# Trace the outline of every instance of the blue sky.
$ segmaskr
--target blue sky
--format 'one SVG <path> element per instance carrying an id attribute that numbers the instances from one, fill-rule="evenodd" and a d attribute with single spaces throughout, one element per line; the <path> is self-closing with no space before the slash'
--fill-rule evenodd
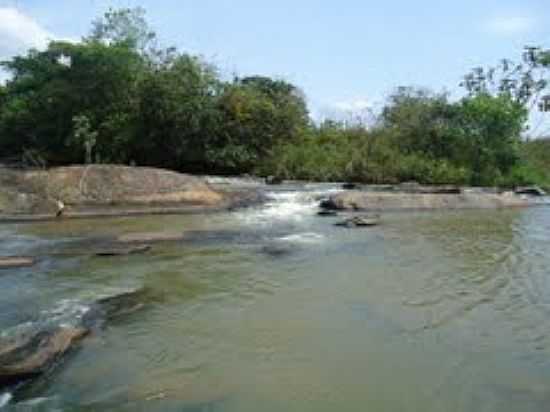
<path id="1" fill-rule="evenodd" d="M 181 49 L 201 54 L 218 65 L 225 74 L 258 74 L 273 75 L 290 81 L 304 89 L 314 115 L 360 110 L 368 106 L 377 106 L 396 87 L 402 85 L 427 86 L 437 91 L 446 89 L 457 94 L 461 76 L 474 66 L 495 64 L 502 57 L 519 58 L 523 44 L 532 44 L 550 47 L 550 7 L 548 0 L 464 0 L 451 2 L 439 0 L 387 0 L 383 1 L 359 0 L 324 1 L 302 0 L 261 1 L 257 0 L 39 0 L 0 0 L 0 58 L 4 58 L 31 46 L 42 47 L 48 37 L 77 39 L 89 30 L 91 20 L 110 7 L 144 7 L 153 26 L 165 45 L 176 45 Z"/>

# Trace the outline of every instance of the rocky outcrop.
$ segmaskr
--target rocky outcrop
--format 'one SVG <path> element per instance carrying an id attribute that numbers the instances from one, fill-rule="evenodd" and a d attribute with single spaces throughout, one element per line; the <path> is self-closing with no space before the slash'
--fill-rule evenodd
<path id="1" fill-rule="evenodd" d="M 48 170 L 18 171 L 8 171 L 2 168 L 4 186 L 5 198 L 21 198 L 14 206 L 22 207 L 28 211 L 53 211 L 55 200 L 60 199 L 69 207 L 90 206 L 125 205 L 178 204 L 213 206 L 222 204 L 224 197 L 200 179 L 187 175 L 160 169 L 104 165 L 90 165 L 55 168 Z"/>
<path id="2" fill-rule="evenodd" d="M 259 191 L 254 189 L 228 191 L 214 188 L 202 178 L 161 169 L 142 167 L 133 167 L 109 165 L 91 165 L 54 168 L 47 170 L 36 170 L 22 171 L 4 168 L 0 168 L 0 216 L 7 220 L 17 220 L 18 216 L 27 215 L 31 221 L 52 218 L 57 210 L 56 201 L 61 200 L 66 207 L 62 217 L 83 217 L 152 214 L 173 214 L 196 211 L 213 210 L 245 206 L 263 201 Z"/>
<path id="3" fill-rule="evenodd" d="M 381 211 L 398 210 L 419 210 L 442 209 L 491 209 L 513 207 L 522 207 L 529 206 L 529 202 L 521 197 L 511 193 L 481 193 L 465 191 L 459 194 L 411 193 L 356 191 L 349 191 L 336 194 L 321 203 L 321 207 L 331 210 Z"/>

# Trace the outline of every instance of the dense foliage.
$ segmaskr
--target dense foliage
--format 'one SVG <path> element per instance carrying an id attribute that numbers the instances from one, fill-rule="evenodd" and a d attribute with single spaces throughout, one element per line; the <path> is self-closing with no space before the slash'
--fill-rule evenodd
<path id="1" fill-rule="evenodd" d="M 452 102 L 447 95 L 411 88 L 399 88 L 391 95 L 376 121 L 368 126 L 360 124 L 348 125 L 332 121 L 316 124 L 309 119 L 304 96 L 299 89 L 286 81 L 259 76 L 223 80 L 216 68 L 199 57 L 158 47 L 155 34 L 148 26 L 142 9 L 110 10 L 93 24 L 91 33 L 79 43 L 51 42 L 45 51 L 34 50 L 0 64 L 13 76 L 4 86 L 0 85 L 0 159 L 11 158 L 41 165 L 49 165 L 91 162 L 148 165 L 199 173 L 248 173 L 314 180 L 347 180 L 380 183 L 414 180 L 427 183 L 453 183 L 478 185 L 544 183 L 550 181 L 550 161 L 548 141 L 525 142 L 522 137 L 525 132 L 529 112 L 537 103 L 543 111 L 550 99 L 546 97 L 550 53 L 541 49 L 527 48 L 519 65 L 504 59 L 499 67 L 473 70 L 464 78 L 465 98 Z"/>

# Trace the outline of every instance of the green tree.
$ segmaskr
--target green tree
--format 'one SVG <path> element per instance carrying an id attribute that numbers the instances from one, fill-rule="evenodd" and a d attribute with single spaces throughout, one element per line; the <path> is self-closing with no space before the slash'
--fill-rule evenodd
<path id="1" fill-rule="evenodd" d="M 225 87 L 224 91 L 219 100 L 223 127 L 217 135 L 216 139 L 209 149 L 209 158 L 219 167 L 228 171 L 249 170 L 255 167 L 270 154 L 274 147 L 290 142 L 297 142 L 308 127 L 309 121 L 305 101 L 301 92 L 294 86 L 286 82 L 259 76 L 235 79 L 233 83 Z"/>
<path id="2" fill-rule="evenodd" d="M 219 131 L 218 122 L 217 98 L 221 85 L 214 67 L 205 63 L 200 59 L 183 53 L 169 63 L 165 63 L 148 73 L 141 83 L 139 89 L 139 125 L 138 138 L 135 143 L 136 160 L 142 164 L 162 165 L 180 170 L 206 172 L 208 165 L 207 152 L 214 135 Z"/>
<path id="3" fill-rule="evenodd" d="M 110 161 L 125 161 L 125 147 L 135 110 L 136 102 L 135 98 L 136 84 L 143 70 L 144 61 L 136 51 L 123 44 L 108 45 L 97 42 L 88 42 L 76 44 L 65 42 L 52 42 L 44 52 L 32 50 L 25 56 L 19 56 L 1 65 L 13 75 L 6 85 L 7 100 L 0 115 L 0 146 L 14 154 L 22 153 L 25 148 L 34 148 L 44 153 L 46 158 L 55 163 L 76 162 L 80 157 L 79 151 L 66 143 L 73 134 L 73 117 L 84 113 L 89 120 L 92 128 L 98 132 L 96 151 L 103 158 Z"/>

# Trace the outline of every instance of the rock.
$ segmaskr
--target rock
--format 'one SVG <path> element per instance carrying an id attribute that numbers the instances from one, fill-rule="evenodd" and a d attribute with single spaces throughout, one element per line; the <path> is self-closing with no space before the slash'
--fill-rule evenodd
<path id="1" fill-rule="evenodd" d="M 88 332 L 86 328 L 58 327 L 50 331 L 41 331 L 27 337 L 19 342 L 10 342 L 4 348 L 0 342 L 0 388 L 17 384 L 18 383 L 40 375 L 45 372 L 78 341 L 84 337 Z"/>
<path id="2" fill-rule="evenodd" d="M 30 257 L 0 257 L 0 269 L 20 268 L 33 266 L 36 263 L 34 259 Z"/>
<path id="3" fill-rule="evenodd" d="M 55 213 L 55 203 L 51 199 L 59 199 L 68 206 L 68 217 L 82 209 L 87 210 L 94 207 L 111 207 L 115 205 L 152 206 L 150 205 L 221 207 L 227 202 L 224 194 L 215 190 L 202 179 L 192 176 L 156 168 L 107 165 L 90 165 L 54 168 L 47 170 L 36 170 L 26 171 L 1 169 L 0 174 L 0 195 L 1 205 L 4 213 Z"/>
<path id="4" fill-rule="evenodd" d="M 337 212 L 333 210 L 323 209 L 324 210 L 320 210 L 317 214 L 319 216 L 326 217 L 330 217 L 337 216 L 338 214 Z"/>
<path id="5" fill-rule="evenodd" d="M 493 209 L 511 207 L 525 207 L 531 205 L 528 201 L 515 194 L 479 193 L 444 194 L 405 193 L 360 191 L 348 191 L 333 195 L 321 203 L 321 207 L 331 210 L 351 210 L 376 211 L 401 210 L 470 209 Z"/>
<path id="6" fill-rule="evenodd" d="M 547 194 L 544 190 L 537 186 L 530 186 L 528 187 L 520 187 L 516 188 L 514 192 L 519 195 L 524 195 L 535 196 L 539 197 L 542 196 L 546 196 Z"/>
<path id="7" fill-rule="evenodd" d="M 459 194 L 463 191 L 459 186 L 451 185 L 421 185 L 416 182 L 406 182 L 394 187 L 395 191 L 408 193 L 427 194 Z"/>
<path id="8" fill-rule="evenodd" d="M 296 248 L 288 245 L 268 244 L 270 245 L 265 245 L 261 248 L 261 252 L 273 258 L 279 258 L 283 257 L 288 256 L 294 253 Z"/>
<path id="9" fill-rule="evenodd" d="M 410 192 L 418 192 L 420 188 L 421 187 L 419 183 L 415 181 L 410 181 L 406 182 L 403 182 L 398 185 L 397 184 L 397 189 L 401 191 Z"/>
<path id="10" fill-rule="evenodd" d="M 356 216 L 348 219 L 335 225 L 349 228 L 364 227 L 369 227 L 376 226 L 380 224 L 380 217 L 377 215 L 369 215 L 365 216 Z"/>
<path id="11" fill-rule="evenodd" d="M 78 342 L 88 334 L 92 329 L 102 325 L 107 321 L 111 321 L 123 316 L 131 314 L 145 307 L 146 303 L 150 299 L 149 291 L 143 288 L 128 290 L 98 299 L 79 321 L 78 326 L 47 326 L 40 329 L 26 332 L 14 337 L 0 339 L 0 389 L 14 386 L 18 384 L 38 377 L 53 368 L 60 359 Z"/>
<path id="12" fill-rule="evenodd" d="M 358 188 L 358 185 L 355 183 L 348 182 L 343 184 L 342 187 L 345 190 L 353 190 Z"/>
<path id="13" fill-rule="evenodd" d="M 271 185 L 279 185 L 283 183 L 283 179 L 277 176 L 267 176 L 265 180 L 266 184 Z"/>
<path id="14" fill-rule="evenodd" d="M 261 190 L 253 189 L 241 189 L 236 191 L 226 191 L 225 194 L 228 199 L 227 202 L 228 203 L 227 210 L 232 210 L 260 205 L 267 201 L 267 196 Z"/>
<path id="15" fill-rule="evenodd" d="M 96 256 L 103 257 L 125 256 L 135 254 L 139 254 L 144 253 L 152 249 L 150 245 L 137 245 L 139 246 L 123 247 L 124 248 L 119 247 L 115 247 L 111 249 L 106 250 L 102 250 L 95 253 Z"/>
<path id="16" fill-rule="evenodd" d="M 91 310 L 84 315 L 83 324 L 89 328 L 103 325 L 105 322 L 114 320 L 122 316 L 126 316 L 134 313 L 144 308 L 150 299 L 149 290 L 145 288 L 139 288 L 120 292 L 106 297 L 98 299 L 92 306 Z"/>
<path id="17" fill-rule="evenodd" d="M 179 241 L 183 240 L 186 236 L 182 233 L 174 232 L 149 232 L 147 233 L 134 233 L 124 234 L 117 237 L 115 241 L 122 243 L 143 243 L 164 242 Z"/>

